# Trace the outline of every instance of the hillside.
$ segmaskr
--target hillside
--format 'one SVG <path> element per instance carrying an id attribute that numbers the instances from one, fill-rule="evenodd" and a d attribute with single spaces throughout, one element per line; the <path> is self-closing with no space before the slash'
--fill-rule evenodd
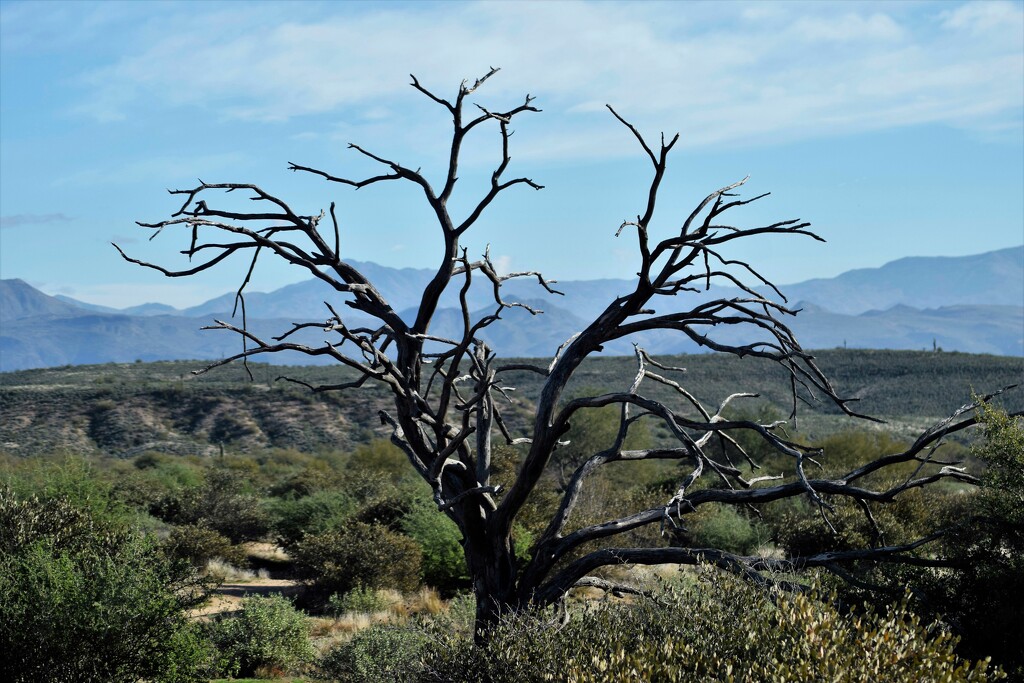
<path id="1" fill-rule="evenodd" d="M 157 362 L 71 367 L 0 374 L 0 452 L 22 457 L 56 453 L 101 453 L 124 457 L 150 450 L 178 454 L 213 455 L 221 444 L 230 449 L 250 451 L 271 447 L 311 451 L 348 449 L 375 436 L 385 436 L 376 411 L 390 406 L 387 394 L 380 388 L 314 395 L 296 384 L 273 381 L 282 374 L 310 382 L 337 383 L 349 376 L 345 369 L 336 367 L 278 367 L 253 363 L 253 382 L 240 365 L 228 366 L 200 376 L 190 375 L 199 362 Z M 860 399 L 857 410 L 892 421 L 892 427 L 908 431 L 932 423 L 968 401 L 972 390 L 989 391 L 1024 380 L 1024 359 L 954 353 L 836 350 L 819 353 L 819 365 L 832 377 L 840 393 Z M 735 391 L 757 392 L 762 398 L 744 403 L 745 410 L 769 409 L 784 417 L 791 407 L 787 380 L 778 366 L 753 359 L 739 360 L 714 353 L 662 359 L 688 368 L 680 381 L 695 395 L 713 405 Z M 632 358 L 598 358 L 584 364 L 569 391 L 620 389 L 629 385 L 636 370 Z M 807 436 L 870 424 L 841 417 L 833 406 L 814 402 L 800 406 L 800 431 Z M 541 385 L 538 375 L 526 372 L 509 372 L 505 384 L 516 387 L 516 404 L 505 409 L 512 430 L 524 428 L 524 417 Z M 1007 393 L 1003 404 L 1014 410 L 1024 409 L 1024 390 Z M 650 394 L 677 406 L 677 397 L 661 386 L 645 386 Z"/>

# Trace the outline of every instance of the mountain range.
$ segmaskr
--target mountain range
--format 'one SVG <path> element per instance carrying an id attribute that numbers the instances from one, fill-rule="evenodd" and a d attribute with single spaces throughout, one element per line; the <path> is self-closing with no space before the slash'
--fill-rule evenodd
<path id="1" fill-rule="evenodd" d="M 964 257 L 909 257 L 875 268 L 852 270 L 833 278 L 811 280 L 781 287 L 791 306 L 802 311 L 789 323 L 806 349 L 833 347 L 903 349 L 931 348 L 1024 357 L 1024 250 L 1024 246 Z M 53 366 L 141 360 L 214 359 L 240 351 L 241 341 L 224 331 L 199 331 L 201 325 L 230 317 L 235 295 L 230 292 L 183 311 L 157 302 L 118 310 L 42 293 L 21 280 L 0 280 L 0 371 Z M 550 295 L 534 281 L 524 279 L 506 282 L 502 297 L 546 311 L 537 317 L 520 308 L 509 309 L 481 335 L 503 357 L 550 357 L 561 343 L 584 327 L 613 299 L 632 290 L 631 281 L 611 279 L 561 282 L 554 286 L 565 295 Z M 265 293 L 246 293 L 248 327 L 258 335 L 269 337 L 289 329 L 292 322 L 327 318 L 325 299 L 337 303 L 338 295 L 317 280 L 308 280 Z M 396 269 L 372 263 L 352 262 L 379 290 L 404 319 L 412 319 L 424 287 L 434 273 L 427 269 Z M 634 340 L 653 353 L 694 353 L 702 349 L 679 333 L 661 331 L 607 345 L 606 354 L 631 354 Z M 461 326 L 456 287 L 443 300 L 430 332 L 438 337 L 454 336 Z M 494 312 L 491 288 L 479 285 L 468 292 L 468 307 L 479 314 Z M 711 333 L 713 338 L 726 342 L 752 342 L 747 330 L 725 328 Z M 663 310 L 691 305 L 697 295 L 689 294 L 653 302 Z M 323 344 L 324 332 L 313 330 L 297 337 L 308 344 Z M 742 294 L 739 290 L 713 286 L 710 294 L 718 298 Z M 308 364 L 312 359 L 300 356 L 277 356 L 273 362 Z M 352 311 L 345 322 L 351 326 L 367 323 Z"/>

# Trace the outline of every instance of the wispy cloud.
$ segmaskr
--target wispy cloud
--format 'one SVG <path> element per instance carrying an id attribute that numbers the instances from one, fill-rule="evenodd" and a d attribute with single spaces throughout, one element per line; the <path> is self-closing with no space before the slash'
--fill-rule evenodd
<path id="1" fill-rule="evenodd" d="M 64 222 L 73 220 L 72 218 L 62 213 L 51 213 L 49 214 L 20 214 L 0 216 L 0 228 L 4 229 L 20 227 L 28 225 L 47 224 L 57 222 Z"/>
<path id="2" fill-rule="evenodd" d="M 115 61 L 82 77 L 88 93 L 79 110 L 100 119 L 120 119 L 151 102 L 209 107 L 224 117 L 272 122 L 342 110 L 369 123 L 407 130 L 422 113 L 408 93 L 408 72 L 413 69 L 429 85 L 450 91 L 461 78 L 477 76 L 491 64 L 505 68 L 501 78 L 489 85 L 486 97 L 508 104 L 530 91 L 543 107 L 575 117 L 579 136 L 539 141 L 530 154 L 586 155 L 596 142 L 589 131 L 606 101 L 618 104 L 639 124 L 685 131 L 687 145 L 729 144 L 754 140 L 781 140 L 934 122 L 989 131 L 1019 123 L 1024 95 L 1022 5 L 1010 2 L 909 6 L 899 4 L 769 4 L 686 5 L 666 4 L 484 2 L 432 5 L 329 5 L 289 16 L 277 5 L 189 6 L 189 21 L 173 21 Z"/>

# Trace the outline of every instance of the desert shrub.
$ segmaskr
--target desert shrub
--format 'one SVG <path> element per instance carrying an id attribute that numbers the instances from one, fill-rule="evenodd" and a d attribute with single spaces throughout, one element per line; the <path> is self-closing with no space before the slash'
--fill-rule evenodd
<path id="1" fill-rule="evenodd" d="M 155 504 L 150 510 L 153 515 L 169 523 L 200 525 L 216 530 L 236 543 L 246 540 L 256 540 L 265 536 L 269 530 L 270 520 L 258 496 L 245 490 L 245 481 L 236 474 L 227 469 L 214 469 L 207 472 L 205 483 L 200 487 L 187 489 L 167 495 Z"/>
<path id="2" fill-rule="evenodd" d="M 631 604 L 607 605 L 579 612 L 563 627 L 552 613 L 509 615 L 492 633 L 487 650 L 472 647 L 467 640 L 454 639 L 448 629 L 431 636 L 438 641 L 423 649 L 424 680 L 448 681 L 490 680 L 494 683 L 546 681 L 589 683 L 637 680 L 671 683 L 683 681 L 878 681 L 917 683 L 924 681 L 985 681 L 1002 677 L 1001 672 L 988 670 L 987 663 L 962 661 L 952 652 L 957 640 L 947 632 L 929 629 L 902 603 L 882 612 L 848 613 L 815 593 L 773 596 L 731 577 L 708 573 L 697 585 L 664 593 L 659 601 L 644 600 Z"/>
<path id="3" fill-rule="evenodd" d="M 410 478 L 411 474 L 408 458 L 401 450 L 386 439 L 376 439 L 368 443 L 357 446 L 351 454 L 348 465 L 349 471 L 374 473 L 393 483 L 398 483 Z"/>
<path id="4" fill-rule="evenodd" d="M 756 549 L 758 542 L 758 534 L 749 519 L 731 506 L 706 505 L 699 508 L 697 512 L 686 516 L 685 521 L 688 532 L 685 540 L 690 547 L 715 548 L 744 555 Z"/>
<path id="5" fill-rule="evenodd" d="M 427 643 L 426 635 L 416 628 L 385 625 L 378 625 L 360 631 L 348 642 L 337 646 L 328 651 L 318 663 L 319 672 L 322 677 L 346 683 L 412 683 L 419 679 L 422 667 L 420 663 L 422 652 Z"/>
<path id="6" fill-rule="evenodd" d="M 341 484 L 339 475 L 328 470 L 307 467 L 272 485 L 269 490 L 270 495 L 277 498 L 294 499 L 305 497 L 327 490 L 335 488 Z"/>
<path id="7" fill-rule="evenodd" d="M 195 568 L 205 567 L 210 560 L 219 559 L 238 567 L 244 567 L 248 561 L 244 548 L 232 544 L 229 539 L 216 531 L 202 526 L 192 525 L 184 525 L 175 528 L 162 544 L 162 550 L 171 559 L 188 561 Z"/>
<path id="8" fill-rule="evenodd" d="M 469 576 L 461 543 L 462 535 L 455 523 L 437 510 L 436 506 L 426 499 L 417 499 L 400 523 L 402 531 L 416 541 L 422 549 L 422 573 L 424 581 L 442 591 L 450 592 L 469 586 Z"/>
<path id="9" fill-rule="evenodd" d="M 310 495 L 292 499 L 271 499 L 266 508 L 272 529 L 281 545 L 287 548 L 291 547 L 308 534 L 318 534 L 338 527 L 355 513 L 358 503 L 348 492 L 337 490 L 315 492 Z"/>
<path id="10" fill-rule="evenodd" d="M 194 601 L 198 587 L 188 565 L 167 560 L 154 541 L 91 516 L 65 499 L 19 498 L 9 491 L 0 491 L 0 516 L 4 544 L 0 556 L 0 649 L 5 659 L 5 681 L 82 681 L 143 680 L 175 682 L 200 680 L 209 653 L 196 628 L 185 619 L 183 609 Z M 21 521 L 8 527 L 12 517 Z"/>
<path id="11" fill-rule="evenodd" d="M 1005 411 L 986 406 L 980 411 L 984 435 L 973 448 L 973 454 L 987 465 L 981 486 L 975 494 L 950 497 L 954 502 L 947 515 L 954 530 L 945 540 L 945 554 L 961 565 L 957 572 L 928 571 L 923 578 L 926 592 L 932 597 L 926 606 L 954 626 L 962 638 L 961 651 L 972 658 L 989 655 L 1024 681 L 1024 651 L 1021 647 L 1021 616 L 1024 612 L 1024 456 L 1024 419 L 1007 415 Z M 919 585 L 923 577 L 916 574 L 910 578 Z"/>
<path id="12" fill-rule="evenodd" d="M 243 600 L 241 610 L 237 615 L 214 623 L 209 626 L 209 638 L 221 655 L 220 669 L 223 674 L 248 676 L 260 669 L 293 670 L 313 659 L 314 652 L 310 641 L 306 617 L 285 598 L 274 595 L 267 597 L 252 596 Z"/>
<path id="13" fill-rule="evenodd" d="M 402 532 L 402 520 L 413 508 L 413 504 L 406 495 L 397 494 L 391 495 L 367 502 L 356 514 L 354 518 L 358 521 L 368 524 L 374 524 L 383 526 L 395 532 Z"/>
<path id="14" fill-rule="evenodd" d="M 344 594 L 332 594 L 328 600 L 328 611 L 337 616 L 350 612 L 356 612 L 371 613 L 385 611 L 391 603 L 379 594 L 378 590 L 358 586 Z"/>
<path id="15" fill-rule="evenodd" d="M 293 548 L 292 554 L 300 571 L 313 580 L 316 588 L 323 594 L 346 593 L 357 587 L 372 588 L 393 588 L 403 591 L 415 590 L 419 582 L 422 552 L 416 541 L 381 526 L 352 521 L 340 529 L 306 537 Z"/>

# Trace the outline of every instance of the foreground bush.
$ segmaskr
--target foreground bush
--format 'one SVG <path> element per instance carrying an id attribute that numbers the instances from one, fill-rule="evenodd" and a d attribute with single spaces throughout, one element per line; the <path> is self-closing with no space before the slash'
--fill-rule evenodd
<path id="1" fill-rule="evenodd" d="M 152 539 L 144 538 L 63 499 L 22 498 L 0 488 L 0 632 L 0 655 L 4 659 L 3 680 L 18 682 L 62 681 L 95 682 L 147 680 L 171 683 L 206 680 L 200 675 L 209 653 L 197 629 L 186 621 L 183 609 L 196 597 L 194 575 L 188 564 L 169 562 Z"/>
<path id="2" fill-rule="evenodd" d="M 493 632 L 489 648 L 481 650 L 439 628 L 432 646 L 424 649 L 424 681 L 457 681 L 490 680 L 494 683 L 548 681 L 577 683 L 723 681 L 758 683 L 768 681 L 882 681 L 914 683 L 997 680 L 1004 674 L 989 670 L 986 661 L 966 662 L 954 656 L 955 639 L 947 633 L 928 629 L 902 604 L 883 612 L 847 613 L 811 594 L 773 595 L 729 577 L 710 575 L 689 589 L 669 591 L 658 602 L 642 600 L 633 605 L 603 606 L 580 613 L 562 628 L 552 614 L 512 616 Z"/>
<path id="3" fill-rule="evenodd" d="M 305 616 L 286 599 L 280 596 L 260 597 L 256 596 L 243 599 L 241 612 L 237 615 L 212 624 L 209 629 L 209 637 L 221 657 L 219 667 L 224 674 L 249 676 L 259 671 L 291 671 L 313 658 L 313 652 Z"/>
<path id="4" fill-rule="evenodd" d="M 319 662 L 319 674 L 326 679 L 348 683 L 413 683 L 421 678 L 422 670 L 421 658 L 428 639 L 419 629 L 382 625 L 371 627 L 359 632 L 348 642 L 329 650 Z"/>
<path id="5" fill-rule="evenodd" d="M 1021 624 L 1024 613 L 1024 418 L 1009 416 L 1006 412 L 986 406 L 980 410 L 984 436 L 973 449 L 973 454 L 987 465 L 980 489 L 974 495 L 958 497 L 958 505 L 949 512 L 950 522 L 958 527 L 944 542 L 946 555 L 959 562 L 961 569 L 954 574 L 938 571 L 927 572 L 923 586 L 931 599 L 928 605 L 936 615 L 954 626 L 963 639 L 959 649 L 968 656 L 992 655 L 993 659 L 1014 673 L 1016 679 L 1024 681 L 1024 629 Z M 923 577 L 916 575 L 911 578 L 919 584 Z"/>

